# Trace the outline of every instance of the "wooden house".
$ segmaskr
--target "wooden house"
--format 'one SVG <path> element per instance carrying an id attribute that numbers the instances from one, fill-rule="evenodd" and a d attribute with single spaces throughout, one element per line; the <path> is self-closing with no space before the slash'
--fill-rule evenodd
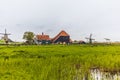
<path id="1" fill-rule="evenodd" d="M 50 41 L 54 42 L 52 43 L 70 43 L 71 39 L 70 40 L 70 35 L 63 30 L 62 31 Z"/>
<path id="2" fill-rule="evenodd" d="M 45 35 L 43 32 L 42 35 L 36 35 L 35 40 L 34 40 L 36 44 L 47 44 L 51 43 L 51 39 L 50 39 L 49 35 Z"/>

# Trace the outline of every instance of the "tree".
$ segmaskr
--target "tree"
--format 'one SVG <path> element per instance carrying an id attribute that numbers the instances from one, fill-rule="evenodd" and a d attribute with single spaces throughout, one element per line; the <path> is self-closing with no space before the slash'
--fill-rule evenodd
<path id="1" fill-rule="evenodd" d="M 25 32 L 23 36 L 23 40 L 24 38 L 28 44 L 32 44 L 33 43 L 34 33 L 29 31 L 27 32 Z"/>

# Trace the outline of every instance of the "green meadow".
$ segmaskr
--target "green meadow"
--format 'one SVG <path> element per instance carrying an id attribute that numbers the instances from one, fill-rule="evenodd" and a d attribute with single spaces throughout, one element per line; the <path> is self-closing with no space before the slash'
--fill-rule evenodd
<path id="1" fill-rule="evenodd" d="M 95 68 L 99 69 L 102 71 L 104 71 L 112 73 L 119 73 L 120 69 L 120 46 L 118 45 L 32 45 L 30 46 L 0 46 L 0 80 L 77 80 L 76 77 L 80 79 L 78 80 L 82 80 L 85 74 L 90 72 L 89 71 L 89 70 Z"/>

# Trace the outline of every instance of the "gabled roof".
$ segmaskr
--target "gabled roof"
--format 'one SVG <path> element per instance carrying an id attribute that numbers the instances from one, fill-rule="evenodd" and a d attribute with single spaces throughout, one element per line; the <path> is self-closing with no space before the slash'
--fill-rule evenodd
<path id="1" fill-rule="evenodd" d="M 42 35 L 36 35 L 36 39 L 39 40 L 50 40 L 49 35 L 44 35 L 42 32 Z"/>
<path id="2" fill-rule="evenodd" d="M 63 29 L 59 34 L 52 39 L 53 42 L 59 38 L 61 36 L 69 36 L 68 32 L 67 34 Z"/>
<path id="3" fill-rule="evenodd" d="M 56 36 L 68 36 L 70 35 L 63 30 Z"/>

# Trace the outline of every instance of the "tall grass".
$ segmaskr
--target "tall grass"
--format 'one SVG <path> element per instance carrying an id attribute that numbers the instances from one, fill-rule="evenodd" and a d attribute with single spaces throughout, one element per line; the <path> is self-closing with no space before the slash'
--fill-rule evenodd
<path id="1" fill-rule="evenodd" d="M 106 45 L 108 46 L 100 45 L 93 46 L 89 45 L 41 45 L 39 46 L 11 46 L 5 47 L 7 46 L 1 46 L 0 49 L 0 80 L 73 80 L 78 79 L 78 78 L 82 80 L 85 75 L 87 75 L 89 78 L 89 69 L 94 68 L 99 68 L 100 70 L 114 72 L 119 72 L 120 70 L 120 58 L 119 60 L 120 54 L 120 46 L 116 46 Z M 9 59 L 5 60 L 6 55 L 7 57 L 8 55 Z"/>

